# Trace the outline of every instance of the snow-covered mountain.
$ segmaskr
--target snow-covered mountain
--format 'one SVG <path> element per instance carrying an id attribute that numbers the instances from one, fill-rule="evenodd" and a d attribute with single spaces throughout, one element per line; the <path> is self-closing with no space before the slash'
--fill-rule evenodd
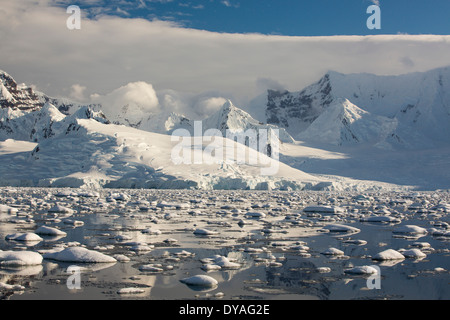
<path id="1" fill-rule="evenodd" d="M 24 84 L 18 84 L 13 77 L 4 71 L 0 70 L 0 108 L 5 116 L 5 111 L 2 109 L 10 109 L 10 111 L 6 111 L 6 113 L 17 115 L 39 110 L 47 103 L 51 104 L 57 108 L 63 114 L 68 115 L 73 113 L 80 108 L 87 106 L 93 109 L 100 107 L 96 104 L 85 104 L 76 102 L 66 98 L 59 98 L 51 97 Z"/>
<path id="2" fill-rule="evenodd" d="M 244 133 L 248 130 L 278 130 L 278 135 L 281 142 L 294 142 L 294 139 L 287 133 L 285 129 L 274 125 L 266 124 L 256 120 L 248 113 L 237 107 L 229 100 L 217 111 L 206 119 L 198 120 L 190 119 L 183 115 L 173 112 L 161 110 L 151 112 L 147 111 L 136 103 L 128 104 L 118 108 L 115 114 L 108 113 L 108 118 L 112 123 L 124 125 L 145 131 L 166 134 L 171 134 L 178 129 L 183 129 L 188 131 L 191 136 L 198 135 L 203 135 L 210 129 L 216 129 L 220 131 L 222 136 L 226 138 L 227 132 L 236 133 Z M 195 129 L 195 122 L 200 123 L 201 131 Z"/>
<path id="3" fill-rule="evenodd" d="M 261 176 L 261 163 L 247 163 L 239 164 L 234 161 L 234 155 L 224 154 L 225 158 L 217 162 L 187 163 L 178 163 L 174 160 L 174 147 L 180 144 L 172 140 L 171 136 L 148 132 L 121 125 L 104 124 L 92 119 L 76 119 L 71 128 L 39 143 L 28 156 L 9 161 L 0 170 L 3 184 L 15 185 L 75 187 L 150 188 L 249 189 L 304 189 L 320 189 L 332 187 L 332 181 L 313 176 L 268 158 L 269 164 L 279 166 L 277 172 L 272 175 Z M 194 150 L 188 147 L 181 152 L 193 154 L 193 158 L 199 155 L 204 158 L 210 156 L 202 149 Z M 258 157 L 266 157 L 260 153 Z"/>
<path id="4" fill-rule="evenodd" d="M 0 70 L 0 105 L 2 109 L 10 108 L 11 110 L 22 111 L 34 111 L 40 109 L 44 103 L 39 95 L 34 92 L 32 88 L 24 85 L 18 85 L 14 79 L 7 73 Z"/>
<path id="5" fill-rule="evenodd" d="M 381 76 L 370 74 L 343 74 L 335 72 L 328 72 L 317 82 L 298 92 L 280 91 L 271 90 L 263 97 L 259 97 L 250 104 L 248 110 L 260 110 L 255 117 L 262 121 L 284 127 L 296 140 L 313 136 L 306 131 L 309 127 L 322 127 L 324 134 L 314 129 L 309 130 L 315 132 L 315 138 L 323 141 L 327 139 L 328 129 L 335 126 L 334 118 L 328 116 L 333 112 L 328 110 L 341 103 L 341 99 L 345 99 L 358 108 L 373 116 L 371 117 L 363 116 L 358 120 L 354 119 L 354 125 L 369 119 L 369 123 L 361 123 L 360 127 L 368 127 L 373 125 L 374 116 L 379 116 L 378 120 L 385 119 L 387 123 L 387 127 L 393 129 L 391 133 L 385 137 L 384 145 L 410 147 L 421 147 L 433 144 L 446 143 L 450 142 L 450 67 L 436 69 L 426 72 L 420 72 L 394 76 Z M 345 144 L 347 140 L 344 134 L 343 140 L 332 139 L 328 142 L 335 144 Z M 371 142 L 364 139 L 353 139 L 355 143 Z M 332 123 L 326 123 L 325 118 L 329 119 Z M 385 133 L 384 128 L 380 131 Z M 312 123 L 319 121 L 316 125 Z M 396 121 L 397 125 L 393 128 Z M 326 112 L 325 116 L 321 117 Z"/>
<path id="6" fill-rule="evenodd" d="M 183 115 L 173 112 L 169 112 L 161 111 L 160 113 L 150 116 L 139 124 L 138 129 L 150 132 L 158 133 L 163 134 L 167 134 L 171 135 L 175 130 L 180 129 L 185 129 L 192 133 L 193 127 L 193 121 L 189 119 Z"/>
<path id="7" fill-rule="evenodd" d="M 267 131 L 272 130 L 278 130 L 278 137 L 281 142 L 286 142 L 291 143 L 295 140 L 287 133 L 285 129 L 274 125 L 266 124 L 254 119 L 250 114 L 237 107 L 229 100 L 217 112 L 206 119 L 202 120 L 202 127 L 204 132 L 210 129 L 218 129 L 224 137 L 227 136 L 227 132 L 236 133 L 244 133 L 248 130 L 253 130 L 256 132 L 263 130 Z"/>
<path id="8" fill-rule="evenodd" d="M 318 142 L 325 144 L 327 143 L 335 145 L 351 145 L 356 143 L 365 142 L 374 145 L 378 143 L 383 143 L 387 138 L 392 136 L 397 127 L 397 120 L 382 116 L 374 115 L 359 108 L 346 99 L 335 99 L 311 124 L 307 129 L 301 132 L 298 136 L 300 140 Z"/>
<path id="9" fill-rule="evenodd" d="M 144 84 L 126 86 L 107 98 L 116 105 L 108 106 L 112 121 L 101 112 L 103 106 L 99 104 L 86 106 L 63 99 L 51 98 L 24 85 L 17 85 L 9 75 L 2 72 L 0 110 L 0 185 L 71 187 L 236 189 L 382 190 L 403 190 L 414 185 L 432 189 L 448 187 L 448 162 L 450 135 L 449 68 L 442 68 L 428 72 L 393 77 L 383 77 L 365 74 L 349 75 L 329 72 L 318 82 L 296 93 L 284 91 L 269 91 L 267 96 L 257 98 L 247 109 L 256 111 L 255 117 L 228 101 L 208 118 L 196 121 L 174 112 L 163 111 L 157 100 L 146 102 L 140 94 L 142 87 L 149 94 L 153 92 Z M 236 133 L 257 132 L 270 132 L 278 129 L 280 149 L 276 156 L 268 157 L 270 142 L 255 148 L 249 139 L 245 146 L 235 143 Z M 218 132 L 220 137 L 213 139 L 200 139 L 202 146 L 198 145 L 198 136 L 214 135 Z M 184 134 L 171 135 L 178 129 L 183 129 Z M 270 174 L 262 173 L 267 168 L 275 168 Z M 133 104 L 126 102 L 131 91 Z M 245 152 L 244 162 L 238 155 Z M 119 106 L 117 114 L 112 113 Z"/>
<path id="10" fill-rule="evenodd" d="M 254 155 L 260 161 L 239 163 L 234 153 L 223 152 L 224 157 L 211 162 L 208 150 L 209 142 L 203 142 L 202 148 L 192 148 L 172 139 L 170 135 L 158 134 L 120 125 L 100 123 L 94 119 L 76 119 L 69 129 L 42 141 L 27 152 L 2 152 L 2 145 L 17 146 L 13 141 L 0 143 L 0 159 L 4 165 L 0 166 L 0 185 L 11 186 L 79 187 L 88 188 L 138 188 L 181 189 L 211 189 L 302 190 L 400 190 L 404 188 L 393 185 L 371 181 L 362 181 L 336 177 L 326 177 L 308 174 L 262 154 L 251 152 L 248 147 L 238 146 L 237 142 L 231 142 L 232 148 L 243 150 L 249 155 Z M 173 161 L 178 152 L 188 156 L 183 159 L 204 159 L 199 163 Z M 278 169 L 272 174 L 261 174 L 264 167 L 272 167 Z M 224 141 L 221 145 L 229 147 L 229 143 Z M 220 137 L 216 139 L 228 140 Z"/>
<path id="11" fill-rule="evenodd" d="M 60 112 L 56 107 L 49 103 L 45 103 L 43 107 L 30 112 L 14 111 L 10 108 L 4 109 L 0 109 L 0 140 L 12 139 L 25 141 L 38 142 L 71 130 L 75 124 L 77 119 L 94 119 L 105 124 L 109 122 L 101 112 L 94 112 L 91 108 L 86 106 L 80 108 L 71 115 L 66 115 Z"/>

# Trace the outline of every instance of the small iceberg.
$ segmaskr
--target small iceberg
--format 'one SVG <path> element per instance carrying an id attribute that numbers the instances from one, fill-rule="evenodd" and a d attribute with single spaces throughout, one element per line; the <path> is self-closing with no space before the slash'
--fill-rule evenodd
<path id="1" fill-rule="evenodd" d="M 42 255 L 36 252 L 30 251 L 0 251 L 0 267 L 17 267 L 26 266 L 39 265 L 42 263 L 43 259 Z"/>
<path id="2" fill-rule="evenodd" d="M 218 281 L 215 279 L 209 276 L 205 275 L 198 275 L 194 276 L 182 279 L 179 281 L 185 284 L 190 286 L 207 287 L 209 288 L 214 287 L 218 285 Z"/>
<path id="3" fill-rule="evenodd" d="M 45 253 L 43 257 L 46 259 L 49 259 L 64 262 L 94 263 L 110 263 L 117 262 L 116 258 L 111 257 L 100 252 L 81 247 L 69 247 L 61 250 L 50 252 Z"/>
<path id="4" fill-rule="evenodd" d="M 66 236 L 67 234 L 67 233 L 56 228 L 47 226 L 40 226 L 40 227 L 36 229 L 34 233 L 39 235 L 58 236 Z"/>
<path id="5" fill-rule="evenodd" d="M 20 241 L 29 242 L 38 242 L 44 240 L 40 236 L 35 233 L 12 233 L 14 234 L 10 234 L 6 235 L 5 239 L 8 240 Z"/>
<path id="6" fill-rule="evenodd" d="M 362 275 L 371 274 L 377 274 L 378 272 L 379 271 L 375 268 L 371 266 L 357 266 L 359 267 L 354 267 L 350 269 L 345 270 L 344 272 L 348 274 Z"/>
<path id="7" fill-rule="evenodd" d="M 405 259 L 405 256 L 401 253 L 395 250 L 391 249 L 387 249 L 379 253 L 372 257 L 373 260 L 401 260 Z"/>

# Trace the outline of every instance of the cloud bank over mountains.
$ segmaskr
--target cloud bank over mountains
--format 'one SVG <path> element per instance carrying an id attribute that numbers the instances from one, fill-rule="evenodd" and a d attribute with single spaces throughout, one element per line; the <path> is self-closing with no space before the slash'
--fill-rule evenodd
<path id="1" fill-rule="evenodd" d="M 102 15 L 88 17 L 83 13 L 80 30 L 68 30 L 65 23 L 69 16 L 63 8 L 53 6 L 55 1 L 43 0 L 33 2 L 19 0 L 3 2 L 0 11 L 0 36 L 2 43 L 0 50 L 0 60 L 5 71 L 13 73 L 19 82 L 26 82 L 40 90 L 54 96 L 67 96 L 92 102 L 96 99 L 114 100 L 115 95 L 120 92 L 137 99 L 146 99 L 143 107 L 148 109 L 163 108 L 201 118 L 213 113 L 229 98 L 241 107 L 267 88 L 297 90 L 312 83 L 329 70 L 347 73 L 367 72 L 382 75 L 389 75 L 428 70 L 450 64 L 450 36 L 432 35 L 389 35 L 365 36 L 300 37 L 254 34 L 232 34 L 211 32 L 186 28 L 172 22 Z M 109 107 L 114 107 L 113 101 Z"/>

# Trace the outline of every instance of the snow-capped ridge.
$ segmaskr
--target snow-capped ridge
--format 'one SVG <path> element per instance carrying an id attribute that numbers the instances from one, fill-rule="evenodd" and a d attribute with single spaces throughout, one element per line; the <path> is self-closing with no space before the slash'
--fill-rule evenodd
<path id="1" fill-rule="evenodd" d="M 0 126 L 0 139 L 11 139 L 35 142 L 50 138 L 73 129 L 77 124 L 77 119 L 92 119 L 101 123 L 109 124 L 109 120 L 104 115 L 101 111 L 94 111 L 91 107 L 85 106 L 80 108 L 73 115 L 66 115 L 59 111 L 53 104 L 46 102 L 42 107 L 36 110 L 28 112 L 15 111 L 10 108 L 6 109 L 1 109 Z"/>
<path id="2" fill-rule="evenodd" d="M 234 105 L 231 100 L 227 100 L 221 108 L 215 113 L 202 121 L 203 133 L 209 129 L 218 129 L 225 136 L 227 135 L 227 131 L 234 133 L 239 132 L 243 133 L 250 129 L 251 130 L 268 130 L 266 131 L 274 130 L 278 130 L 278 137 L 281 142 L 287 142 L 291 143 L 295 141 L 285 130 L 274 125 L 265 124 L 255 119 L 248 113 Z"/>
<path id="3" fill-rule="evenodd" d="M 384 140 L 393 133 L 397 126 L 397 120 L 374 115 L 357 107 L 348 100 L 339 98 L 334 100 L 332 104 L 304 131 L 299 136 L 299 140 L 312 141 L 341 145 L 363 143 L 370 143 L 374 145 Z"/>
<path id="4" fill-rule="evenodd" d="M 450 67 L 443 67 L 424 72 L 417 72 L 399 75 L 378 75 L 367 73 L 345 74 L 333 71 L 329 71 L 316 82 L 297 92 L 269 90 L 265 99 L 259 98 L 252 102 L 248 110 L 257 110 L 262 107 L 265 111 L 265 116 L 257 118 L 284 128 L 294 137 L 310 138 L 314 137 L 306 131 L 318 118 L 325 113 L 341 99 L 346 99 L 360 109 L 372 115 L 372 120 L 380 124 L 383 118 L 390 129 L 397 120 L 397 125 L 394 131 L 387 135 L 383 133 L 384 141 L 378 141 L 378 145 L 383 145 L 387 147 L 417 148 L 444 145 L 450 142 L 450 73 Z M 335 124 L 325 122 L 323 117 L 321 121 L 325 131 Z M 363 139 L 359 143 L 372 144 L 372 139 L 367 140 Z"/>

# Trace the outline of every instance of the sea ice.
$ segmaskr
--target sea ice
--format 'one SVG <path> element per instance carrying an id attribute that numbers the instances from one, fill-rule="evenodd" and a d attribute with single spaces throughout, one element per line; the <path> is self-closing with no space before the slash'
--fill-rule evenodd
<path id="1" fill-rule="evenodd" d="M 360 221 L 365 222 L 371 222 L 390 223 L 400 223 L 401 221 L 400 219 L 392 216 L 371 216 L 369 217 L 362 217 L 360 220 Z"/>
<path id="2" fill-rule="evenodd" d="M 426 257 L 426 254 L 424 253 L 420 250 L 416 248 L 411 249 L 405 250 L 400 251 L 402 255 L 406 257 L 407 258 L 421 259 Z"/>
<path id="3" fill-rule="evenodd" d="M 205 275 L 196 275 L 194 276 L 182 279 L 179 281 L 187 285 L 193 286 L 208 287 L 214 287 L 218 285 L 218 281 L 215 279 L 209 276 Z"/>
<path id="4" fill-rule="evenodd" d="M 13 233 L 15 234 L 10 234 L 6 235 L 5 239 L 7 240 L 11 240 L 29 242 L 36 242 L 44 240 L 40 236 L 35 233 Z"/>
<path id="5" fill-rule="evenodd" d="M 66 262 L 92 263 L 112 263 L 118 261 L 114 258 L 99 252 L 81 247 L 70 247 L 62 250 L 51 251 L 44 254 L 44 258 L 54 260 Z"/>
<path id="6" fill-rule="evenodd" d="M 126 294 L 140 294 L 145 292 L 145 290 L 138 288 L 130 287 L 128 288 L 122 288 L 117 291 L 117 294 L 121 294 L 119 295 Z"/>
<path id="7" fill-rule="evenodd" d="M 332 214 L 337 215 L 341 215 L 345 213 L 345 209 L 341 208 L 342 207 L 330 206 L 321 205 L 317 205 L 315 206 L 308 206 L 303 209 L 303 212 L 307 212 L 306 213 L 310 212 L 315 213 Z"/>
<path id="8" fill-rule="evenodd" d="M 17 213 L 18 209 L 2 204 L 0 204 L 0 212 L 7 212 L 5 213 L 12 214 Z"/>
<path id="9" fill-rule="evenodd" d="M 346 270 L 344 271 L 345 273 L 354 274 L 377 274 L 378 272 L 379 271 L 375 268 L 371 266 L 357 266 L 359 267 L 354 267 Z"/>
<path id="10" fill-rule="evenodd" d="M 67 233 L 56 228 L 47 226 L 41 226 L 35 230 L 35 233 L 39 235 L 60 236 L 66 236 L 67 234 Z"/>
<path id="11" fill-rule="evenodd" d="M 197 228 L 193 233 L 196 235 L 214 235 L 218 234 L 218 232 L 211 230 L 210 230 L 203 228 Z"/>
<path id="12" fill-rule="evenodd" d="M 405 259 L 405 256 L 399 252 L 395 250 L 391 249 L 387 249 L 379 253 L 372 257 L 373 260 L 400 260 Z"/>
<path id="13" fill-rule="evenodd" d="M 327 248 L 329 249 L 324 250 L 326 251 L 320 252 L 324 255 L 344 255 L 344 252 L 343 251 L 336 248 Z"/>
<path id="14" fill-rule="evenodd" d="M 393 229 L 393 233 L 397 233 L 414 234 L 420 235 L 424 234 L 428 234 L 427 229 L 414 225 L 402 225 L 404 226 L 400 226 L 394 230 Z"/>
<path id="15" fill-rule="evenodd" d="M 21 285 L 13 285 L 1 282 L 0 283 L 0 290 L 16 291 L 24 291 L 25 289 L 25 287 Z"/>
<path id="16" fill-rule="evenodd" d="M 41 265 L 43 258 L 39 253 L 31 251 L 0 251 L 0 267 L 4 267 L 8 266 L 11 267 L 17 266 L 36 265 Z"/>
<path id="17" fill-rule="evenodd" d="M 361 230 L 355 227 L 339 224 L 329 224 L 331 225 L 324 226 L 323 229 L 324 230 L 331 232 L 335 232 L 352 233 L 357 233 Z"/>

